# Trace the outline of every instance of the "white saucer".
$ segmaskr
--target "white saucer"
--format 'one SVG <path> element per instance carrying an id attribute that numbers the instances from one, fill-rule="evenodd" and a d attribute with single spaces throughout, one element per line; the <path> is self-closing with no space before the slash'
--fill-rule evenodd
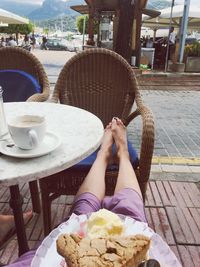
<path id="1" fill-rule="evenodd" d="M 29 150 L 25 150 L 21 149 L 14 145 L 12 147 L 11 142 L 12 141 L 4 141 L 1 143 L 0 144 L 0 152 L 5 155 L 20 158 L 32 158 L 42 156 L 47 154 L 51 152 L 60 146 L 61 142 L 60 138 L 53 133 L 51 132 L 47 132 L 42 142 L 37 148 Z"/>

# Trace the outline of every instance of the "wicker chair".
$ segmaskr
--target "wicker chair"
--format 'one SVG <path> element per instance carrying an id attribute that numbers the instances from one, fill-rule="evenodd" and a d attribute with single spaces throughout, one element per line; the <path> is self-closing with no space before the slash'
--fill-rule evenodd
<path id="1" fill-rule="evenodd" d="M 0 70 L 11 69 L 24 71 L 32 75 L 39 83 L 42 89 L 42 93 L 38 93 L 33 95 L 29 97 L 27 101 L 33 101 L 40 102 L 45 101 L 49 98 L 50 92 L 50 88 L 49 81 L 43 66 L 39 60 L 31 53 L 27 51 L 24 49 L 17 47 L 4 47 L 0 48 Z"/>
<path id="2" fill-rule="evenodd" d="M 137 116 L 141 115 L 143 123 L 142 140 L 140 153 L 139 166 L 136 170 L 136 173 L 144 199 L 149 177 L 154 144 L 154 123 L 151 111 L 143 104 L 138 88 L 134 73 L 130 65 L 119 55 L 114 52 L 100 48 L 95 49 L 87 50 L 77 54 L 68 61 L 63 68 L 60 74 L 53 93 L 52 101 L 75 106 L 88 110 L 98 116 L 102 121 L 105 127 L 109 123 L 114 115 L 121 118 L 126 126 Z M 43 210 L 45 235 L 47 235 L 51 229 L 51 201 L 62 195 L 70 194 L 75 195 L 79 187 L 84 178 L 87 174 L 88 170 L 83 170 L 71 168 L 46 178 L 40 179 L 40 185 L 41 189 Z M 112 194 L 116 180 L 117 172 L 109 170 L 106 173 L 106 182 L 107 194 Z M 134 99 L 137 107 L 135 111 L 131 113 Z"/>
<path id="3" fill-rule="evenodd" d="M 50 92 L 50 87 L 47 75 L 41 63 L 33 54 L 29 52 L 24 49 L 16 47 L 2 47 L 0 50 L 0 70 L 10 70 L 8 69 L 24 71 L 27 73 L 32 75 L 38 82 L 41 87 L 42 91 L 41 93 L 37 93 L 29 97 L 26 101 L 33 101 L 40 102 L 45 101 L 49 98 Z M 33 207 L 33 211 L 40 213 L 40 202 L 38 189 L 37 180 L 29 183 Z"/>

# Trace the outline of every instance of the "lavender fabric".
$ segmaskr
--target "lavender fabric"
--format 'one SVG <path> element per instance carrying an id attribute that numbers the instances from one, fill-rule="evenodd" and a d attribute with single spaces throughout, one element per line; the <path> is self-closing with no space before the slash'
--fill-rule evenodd
<path id="1" fill-rule="evenodd" d="M 103 201 L 101 202 L 96 196 L 91 193 L 87 192 L 80 195 L 76 198 L 75 197 L 74 203 L 71 210 L 71 213 L 74 213 L 78 215 L 92 213 L 90 212 L 95 212 L 102 208 L 108 209 L 114 213 L 123 215 L 128 216 L 138 221 L 147 222 L 145 214 L 143 201 L 138 192 L 133 189 L 129 188 L 125 188 L 120 191 L 113 196 L 109 197 L 105 197 Z"/>
<path id="2" fill-rule="evenodd" d="M 138 221 L 146 222 L 146 218 L 145 214 L 143 201 L 138 192 L 130 188 L 125 188 L 120 191 L 113 196 L 109 197 L 105 197 L 103 201 L 100 201 L 94 194 L 87 192 L 82 194 L 75 198 L 72 208 L 70 213 L 74 213 L 78 215 L 92 213 L 90 212 L 95 212 L 102 208 L 108 209 L 114 213 L 123 215 L 128 216 Z M 12 267 L 29 267 L 34 256 L 36 251 L 36 249 L 28 252 L 24 254 L 14 263 L 7 266 Z"/>

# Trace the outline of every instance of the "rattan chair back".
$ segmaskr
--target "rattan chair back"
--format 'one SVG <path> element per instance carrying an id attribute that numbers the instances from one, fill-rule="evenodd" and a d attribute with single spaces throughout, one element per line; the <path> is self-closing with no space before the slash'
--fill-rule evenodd
<path id="1" fill-rule="evenodd" d="M 130 113 L 134 101 L 137 84 L 131 67 L 122 57 L 114 52 L 104 49 L 95 49 L 87 50 L 76 55 L 67 62 L 60 73 L 54 92 L 53 97 L 59 99 L 60 103 L 76 106 L 80 108 L 88 110 L 100 118 L 105 126 L 110 122 L 113 116 L 117 116 L 120 118 L 125 119 Z"/>
<path id="2" fill-rule="evenodd" d="M 28 101 L 39 101 L 37 102 L 46 101 L 49 97 L 50 91 L 50 87 L 47 75 L 42 64 L 41 63 L 33 54 L 26 50 L 22 48 L 16 47 L 4 47 L 0 48 L 0 70 L 8 70 L 6 69 L 19 70 L 24 71 L 32 75 L 39 83 L 43 91 L 39 94 L 34 95 L 29 98 Z"/>

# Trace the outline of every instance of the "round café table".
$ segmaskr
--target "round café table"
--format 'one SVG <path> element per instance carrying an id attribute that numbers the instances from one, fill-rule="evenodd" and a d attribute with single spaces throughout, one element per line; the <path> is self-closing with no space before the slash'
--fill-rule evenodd
<path id="1" fill-rule="evenodd" d="M 88 156 L 99 147 L 104 131 L 102 121 L 91 113 L 82 109 L 71 106 L 45 102 L 46 103 L 26 102 L 10 103 L 4 103 L 5 114 L 7 122 L 13 117 L 20 115 L 28 114 L 45 116 L 47 127 L 47 133 L 50 132 L 59 137 L 61 141 L 60 146 L 49 154 L 43 156 L 32 158 L 18 158 L 1 154 L 0 155 L 0 185 L 9 186 L 10 190 L 10 204 L 13 210 L 19 247 L 19 253 L 20 255 L 29 250 L 25 230 L 22 211 L 22 199 L 19 190 L 19 183 L 24 183 L 29 182 L 29 184 L 34 183 L 41 178 L 54 174 L 72 166 Z M 0 149 L 3 142 L 1 140 L 0 145 Z"/>

